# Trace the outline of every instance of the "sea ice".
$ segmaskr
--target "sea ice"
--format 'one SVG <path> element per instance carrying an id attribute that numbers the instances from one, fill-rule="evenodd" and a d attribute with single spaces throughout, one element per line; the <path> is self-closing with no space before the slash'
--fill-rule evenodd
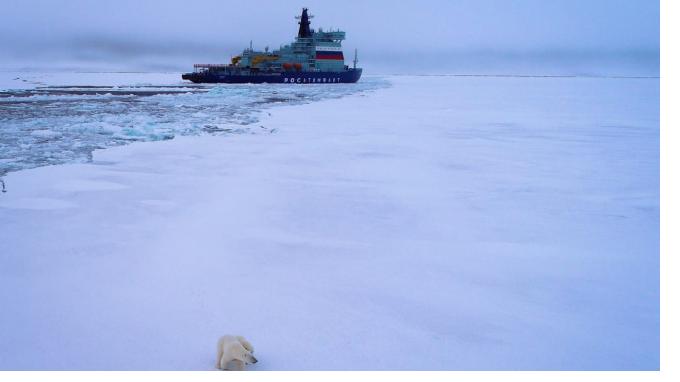
<path id="1" fill-rule="evenodd" d="M 145 142 L 93 151 L 93 162 L 41 167 L 7 174 L 7 191 L 0 199 L 0 370 L 212 370 L 215 341 L 225 333 L 241 333 L 254 343 L 259 361 L 253 370 L 659 370 L 659 79 L 391 76 L 389 88 L 296 106 L 270 109 L 253 124 L 253 100 L 274 97 L 272 87 L 215 88 L 200 94 L 150 96 L 133 102 L 101 95 L 102 102 L 61 102 L 58 112 L 39 106 L 36 118 L 12 117 L 13 129 L 65 124 L 62 134 L 87 134 L 101 128 L 115 135 L 118 124 L 139 129 L 146 122 L 168 127 L 172 140 Z M 244 129 L 276 129 L 276 134 L 177 135 L 179 125 L 193 132 L 208 124 L 221 128 L 233 120 Z M 281 88 L 277 97 L 328 91 L 333 88 Z"/>

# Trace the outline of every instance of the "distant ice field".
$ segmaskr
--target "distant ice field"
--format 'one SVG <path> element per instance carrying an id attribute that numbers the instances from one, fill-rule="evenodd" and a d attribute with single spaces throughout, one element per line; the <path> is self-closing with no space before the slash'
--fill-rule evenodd
<path id="1" fill-rule="evenodd" d="M 274 105 L 305 103 L 385 87 L 389 83 L 379 78 L 364 78 L 359 84 L 313 85 L 304 87 L 293 85 L 196 85 L 181 80 L 178 73 L 8 73 L 1 73 L 0 88 L 0 176 L 12 171 L 71 162 L 85 162 L 91 160 L 93 150 L 121 145 L 136 141 L 154 141 L 171 139 L 178 135 L 252 133 L 265 132 L 253 124 L 258 120 L 258 113 Z"/>

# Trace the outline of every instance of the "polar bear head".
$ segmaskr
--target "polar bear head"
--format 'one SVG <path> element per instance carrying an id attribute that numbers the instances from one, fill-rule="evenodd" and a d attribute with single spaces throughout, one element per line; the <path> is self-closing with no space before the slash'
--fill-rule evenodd
<path id="1" fill-rule="evenodd" d="M 234 359 L 239 360 L 247 364 L 253 364 L 259 361 L 254 357 L 250 351 L 249 351 L 242 345 L 237 343 L 233 345 L 230 352 Z"/>

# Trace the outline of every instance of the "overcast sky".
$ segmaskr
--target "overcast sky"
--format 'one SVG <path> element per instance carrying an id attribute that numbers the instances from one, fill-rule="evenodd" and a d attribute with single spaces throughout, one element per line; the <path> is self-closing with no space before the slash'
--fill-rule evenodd
<path id="1" fill-rule="evenodd" d="M 64 67 L 118 70 L 175 70 L 190 69 L 193 62 L 226 62 L 231 55 L 238 54 L 252 39 L 256 48 L 267 46 L 275 48 L 292 40 L 298 30 L 295 17 L 305 5 L 315 17 L 311 27 L 339 27 L 348 33 L 344 44 L 347 58 L 358 47 L 362 66 L 374 71 L 425 72 L 480 72 L 545 65 L 550 70 L 587 71 L 602 63 L 639 66 L 658 75 L 659 35 L 659 3 L 652 0 L 514 0 L 331 1 L 306 0 L 302 2 L 288 1 L 171 0 L 155 1 L 130 0 L 2 0 L 0 19 L 0 68 L 27 68 Z"/>

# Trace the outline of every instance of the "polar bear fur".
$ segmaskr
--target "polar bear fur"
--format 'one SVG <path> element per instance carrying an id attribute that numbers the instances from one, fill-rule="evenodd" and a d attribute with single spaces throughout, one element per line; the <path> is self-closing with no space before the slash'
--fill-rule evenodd
<path id="1" fill-rule="evenodd" d="M 224 370 L 245 370 L 245 364 L 253 364 L 259 361 L 252 355 L 254 349 L 251 343 L 241 336 L 224 335 L 219 340 L 217 346 L 217 357 L 216 368 Z"/>

